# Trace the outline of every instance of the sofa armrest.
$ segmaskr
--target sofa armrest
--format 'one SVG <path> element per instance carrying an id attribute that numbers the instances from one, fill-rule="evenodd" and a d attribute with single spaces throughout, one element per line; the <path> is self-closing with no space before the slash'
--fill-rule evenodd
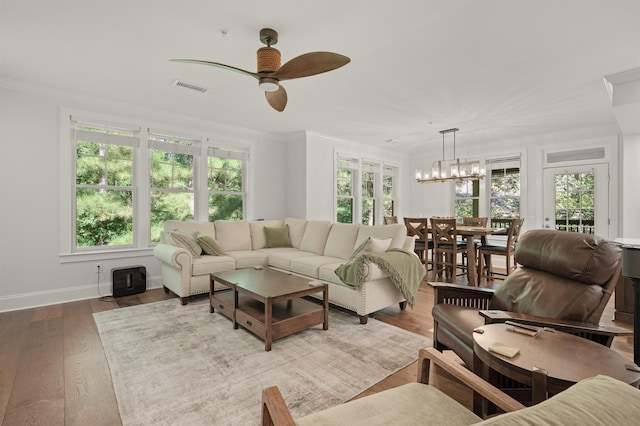
<path id="1" fill-rule="evenodd" d="M 191 271 L 193 260 L 192 255 L 185 249 L 175 246 L 161 243 L 156 245 L 153 250 L 154 256 L 160 261 L 179 269 L 186 267 Z"/>
<path id="2" fill-rule="evenodd" d="M 471 287 L 453 284 L 448 284 L 437 282 L 427 282 L 434 290 L 434 305 L 443 303 L 471 307 L 475 307 L 479 309 L 488 309 L 488 304 L 494 293 L 494 289 L 475 287 Z"/>
<path id="3" fill-rule="evenodd" d="M 633 335 L 633 331 L 619 327 L 606 325 L 606 326 L 573 321 L 569 321 L 505 311 L 482 310 L 478 313 L 485 318 L 485 323 L 489 323 L 504 322 L 508 320 L 539 327 L 545 327 L 575 335 L 588 339 L 609 347 L 612 342 L 614 337 Z"/>

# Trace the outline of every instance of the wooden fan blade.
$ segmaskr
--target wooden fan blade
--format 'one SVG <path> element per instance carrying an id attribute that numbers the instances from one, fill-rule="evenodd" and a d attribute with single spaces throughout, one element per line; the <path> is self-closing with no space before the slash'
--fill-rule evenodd
<path id="1" fill-rule="evenodd" d="M 208 61 L 201 60 L 185 59 L 170 59 L 170 61 L 175 62 L 188 63 L 204 65 L 225 69 L 237 72 L 243 74 L 248 75 L 257 79 L 260 78 L 259 74 L 255 73 L 235 67 L 220 63 Z"/>
<path id="2" fill-rule="evenodd" d="M 310 76 L 330 71 L 346 65 L 350 62 L 350 58 L 336 53 L 328 52 L 313 52 L 304 54 L 292 59 L 283 65 L 276 71 L 268 76 L 280 80 L 292 79 Z"/>
<path id="3" fill-rule="evenodd" d="M 284 88 L 280 85 L 278 90 L 273 92 L 265 92 L 265 96 L 269 104 L 277 111 L 281 112 L 285 109 L 287 102 L 287 94 Z"/>

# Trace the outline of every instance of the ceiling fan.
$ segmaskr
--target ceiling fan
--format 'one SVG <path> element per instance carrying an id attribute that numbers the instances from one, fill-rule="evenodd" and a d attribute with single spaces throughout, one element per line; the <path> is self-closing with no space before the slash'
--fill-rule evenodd
<path id="1" fill-rule="evenodd" d="M 287 95 L 285 89 L 281 86 L 280 81 L 310 76 L 334 70 L 345 65 L 350 62 L 350 58 L 336 53 L 328 52 L 311 52 L 295 57 L 281 66 L 281 55 L 279 51 L 271 46 L 278 42 L 278 34 L 274 29 L 265 28 L 260 31 L 260 41 L 267 46 L 257 50 L 257 72 L 252 72 L 228 65 L 209 61 L 189 59 L 171 59 L 171 61 L 206 65 L 238 72 L 256 78 L 261 89 L 265 91 L 265 95 L 268 102 L 274 109 L 280 112 L 284 110 L 287 102 Z"/>

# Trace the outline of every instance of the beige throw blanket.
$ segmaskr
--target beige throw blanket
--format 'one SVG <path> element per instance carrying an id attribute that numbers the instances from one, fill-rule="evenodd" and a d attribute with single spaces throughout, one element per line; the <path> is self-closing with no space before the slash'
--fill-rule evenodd
<path id="1" fill-rule="evenodd" d="M 380 269 L 388 274 L 391 280 L 396 287 L 403 295 L 412 308 L 415 301 L 415 295 L 426 273 L 424 266 L 417 257 L 411 253 L 398 249 L 391 249 L 383 253 L 369 253 L 361 254 L 357 256 L 336 268 L 335 272 L 341 279 L 344 283 L 357 289 L 361 287 L 365 276 L 365 264 L 373 263 L 377 265 Z"/>

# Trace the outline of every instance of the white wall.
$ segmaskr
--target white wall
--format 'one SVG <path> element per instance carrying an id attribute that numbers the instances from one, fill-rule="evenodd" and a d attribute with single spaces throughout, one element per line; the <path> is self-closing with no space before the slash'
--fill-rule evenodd
<path id="1" fill-rule="evenodd" d="M 609 155 L 607 160 L 611 176 L 609 200 L 609 213 L 611 220 L 608 237 L 615 240 L 619 235 L 619 219 L 622 203 L 619 197 L 619 181 L 617 173 L 619 166 L 619 147 L 617 128 L 604 128 L 602 129 L 578 129 L 571 133 L 549 134 L 525 138 L 500 141 L 488 144 L 457 147 L 459 158 L 491 158 L 522 154 L 521 170 L 523 175 L 521 191 L 524 195 L 521 199 L 521 215 L 526 219 L 522 230 L 541 228 L 543 221 L 543 185 L 542 174 L 544 165 L 543 156 L 545 150 L 570 150 L 583 148 L 587 146 L 605 146 Z M 453 183 L 440 183 L 418 184 L 412 174 L 411 192 L 410 196 L 409 213 L 417 217 L 429 217 L 433 215 L 453 215 Z M 424 169 L 435 160 L 442 158 L 442 150 L 433 150 L 416 152 L 411 161 L 410 170 Z M 640 195 L 632 194 L 628 191 L 624 195 L 627 204 L 639 199 Z M 480 215 L 488 215 L 486 207 L 481 205 Z M 488 189 L 481 182 L 481 192 Z"/>
<path id="2" fill-rule="evenodd" d="M 640 239 L 640 178 L 638 173 L 640 166 L 640 133 L 625 134 L 622 143 L 623 147 L 621 151 L 622 158 L 621 183 L 622 215 L 621 220 L 622 224 L 621 229 L 620 236 L 624 238 L 629 238 Z"/>
<path id="3" fill-rule="evenodd" d="M 59 181 L 60 109 L 71 109 L 142 121 L 158 128 L 186 128 L 212 135 L 218 140 L 233 143 L 245 143 L 251 146 L 249 187 L 254 196 L 248 206 L 247 219 L 285 217 L 287 200 L 285 188 L 286 166 L 286 142 L 264 134 L 214 123 L 195 121 L 187 117 L 139 109 L 133 106 L 110 104 L 100 100 L 86 99 L 38 90 L 22 90 L 2 87 L 0 94 L 0 311 L 11 310 L 94 297 L 111 293 L 111 268 L 138 265 L 147 267 L 148 288 L 161 286 L 159 265 L 152 255 L 151 249 L 136 251 L 135 256 L 112 255 L 95 255 L 82 261 L 60 257 L 59 229 L 61 192 Z M 103 263 L 103 272 L 99 277 L 95 272 L 95 262 Z"/>

